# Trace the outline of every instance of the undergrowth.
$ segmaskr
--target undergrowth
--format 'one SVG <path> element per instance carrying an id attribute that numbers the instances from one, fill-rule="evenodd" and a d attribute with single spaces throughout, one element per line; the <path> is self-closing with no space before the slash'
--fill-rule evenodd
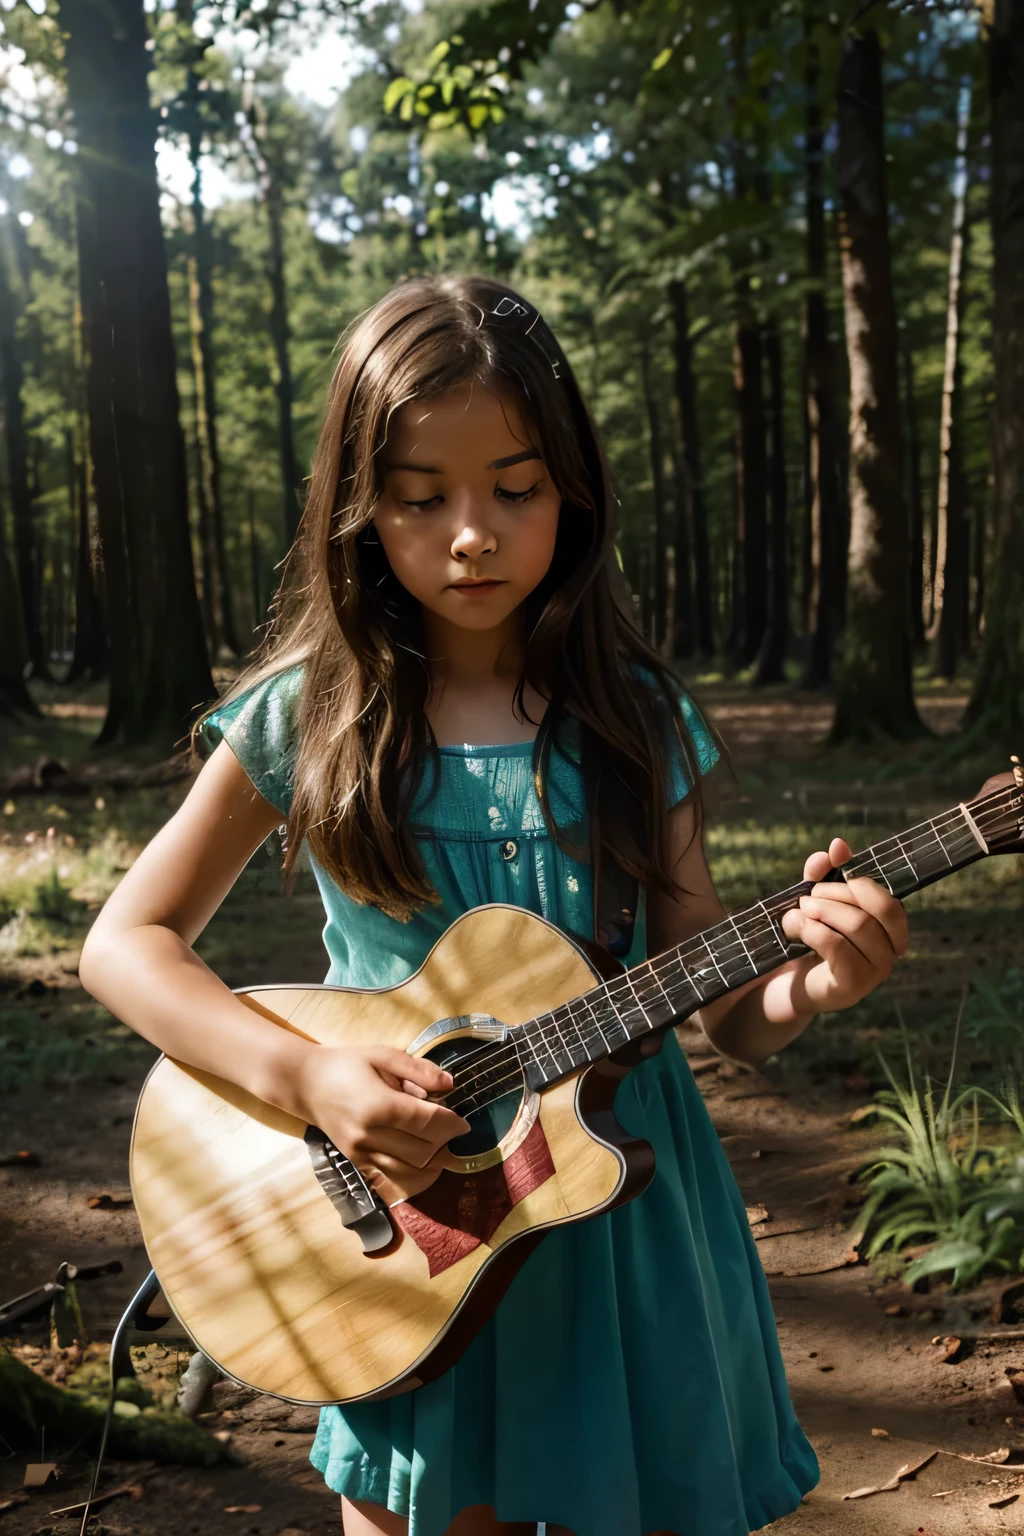
<path id="1" fill-rule="evenodd" d="M 996 989 L 986 977 L 976 978 L 973 1007 L 962 1007 L 949 1072 L 941 1089 L 918 1069 L 904 1028 L 906 1076 L 903 1081 L 881 1053 L 878 1059 L 889 1086 L 876 1095 L 876 1115 L 897 1131 L 897 1142 L 881 1149 L 861 1176 L 868 1193 L 862 1213 L 864 1255 L 870 1260 L 924 1246 L 902 1273 L 905 1283 L 911 1286 L 931 1275 L 949 1274 L 954 1290 L 969 1286 L 987 1273 L 1024 1272 L 1024 1103 L 1021 1096 L 1024 1026 L 1016 1007 L 1019 973 L 1010 973 L 1004 989 Z M 975 1083 L 956 1088 L 957 1045 L 970 1020 L 990 1047 L 999 1046 L 1001 1061 L 999 1084 L 994 1090 Z"/>

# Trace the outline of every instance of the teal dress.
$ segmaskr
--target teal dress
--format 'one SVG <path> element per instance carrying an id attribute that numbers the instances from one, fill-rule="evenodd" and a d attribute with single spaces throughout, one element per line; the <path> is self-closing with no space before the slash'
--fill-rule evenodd
<path id="1" fill-rule="evenodd" d="M 387 1401 L 323 1409 L 310 1458 L 332 1489 L 352 1499 L 376 1502 L 409 1519 L 409 1536 L 443 1536 L 459 1509 L 491 1504 L 500 1520 L 563 1524 L 578 1536 L 644 1536 L 659 1530 L 686 1536 L 744 1536 L 792 1511 L 817 1480 L 818 1466 L 789 1401 L 767 1288 L 738 1189 L 678 1042 L 670 1031 L 662 1051 L 633 1070 L 619 1085 L 614 1108 L 620 1124 L 655 1148 L 657 1172 L 644 1194 L 611 1213 L 549 1232 L 521 1269 L 491 1319 L 452 1369 L 431 1384 Z M 441 747 L 439 772 L 420 787 L 411 816 L 424 865 L 442 901 L 404 924 L 354 902 L 314 866 L 326 913 L 327 982 L 363 988 L 392 985 L 415 970 L 450 923 L 469 908 L 491 902 L 513 903 L 542 915 L 564 930 L 588 933 L 592 909 L 590 868 L 563 853 L 548 834 L 533 787 L 530 744 Z M 289 804 L 295 704 L 303 674 L 296 668 L 257 686 L 210 717 L 204 733 L 209 746 L 225 738 L 259 791 L 285 815 Z M 549 794 L 560 826 L 586 817 L 577 753 L 569 739 L 565 756 L 552 752 Z M 703 771 L 718 755 L 697 709 L 683 701 Z M 629 965 L 646 958 L 643 893 Z M 669 753 L 673 802 L 687 791 L 685 771 Z"/>

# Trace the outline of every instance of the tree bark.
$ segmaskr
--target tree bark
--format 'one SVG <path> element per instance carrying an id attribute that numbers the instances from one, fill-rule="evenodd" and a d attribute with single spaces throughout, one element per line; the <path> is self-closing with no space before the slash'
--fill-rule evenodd
<path id="1" fill-rule="evenodd" d="M 921 462 L 921 445 L 918 418 L 913 354 L 908 337 L 903 333 L 901 344 L 901 355 L 907 443 L 910 534 L 910 611 L 912 643 L 915 649 L 925 645 L 925 565 L 926 553 L 923 484 Z"/>
<path id="2" fill-rule="evenodd" d="M 23 616 L 17 584 L 7 548 L 6 529 L 6 510 L 0 502 L 0 718 L 20 714 L 37 715 L 38 709 L 25 684 L 25 671 L 29 661 L 23 626 Z"/>
<path id="3" fill-rule="evenodd" d="M 278 430 L 283 520 L 286 539 L 290 547 L 297 531 L 300 512 L 300 480 L 294 446 L 293 417 L 293 386 L 290 362 L 290 328 L 284 260 L 283 225 L 283 198 L 275 178 L 267 189 L 266 205 L 270 238 L 270 254 L 269 275 L 272 295 L 270 329 L 277 367 Z"/>
<path id="4" fill-rule="evenodd" d="M 660 409 L 652 379 L 649 349 L 645 344 L 641 352 L 641 375 L 648 425 L 648 443 L 652 480 L 653 530 L 653 603 L 652 626 L 656 646 L 662 650 L 672 627 L 668 608 L 669 585 L 668 578 L 668 517 L 665 470 L 665 452 Z"/>
<path id="5" fill-rule="evenodd" d="M 710 657 L 714 649 L 714 628 L 712 620 L 712 579 L 707 511 L 703 483 L 700 433 L 697 409 L 687 290 L 684 282 L 678 279 L 670 282 L 669 291 L 673 322 L 673 352 L 675 368 L 675 387 L 683 438 L 682 459 L 686 474 L 686 508 L 692 543 L 692 612 L 687 621 L 692 627 L 694 645 L 700 657 Z M 687 583 L 681 580 L 677 558 L 677 633 L 684 630 L 684 616 L 679 613 L 678 604 L 686 599 Z"/>
<path id="6" fill-rule="evenodd" d="M 670 449 L 675 490 L 675 511 L 672 540 L 674 549 L 672 597 L 673 616 L 672 629 L 672 655 L 677 658 L 691 658 L 695 652 L 694 625 L 693 554 L 691 520 L 692 508 L 692 491 L 683 447 L 675 432 L 670 432 Z"/>
<path id="7" fill-rule="evenodd" d="M 65 37 L 68 96 L 76 127 L 79 267 L 93 479 L 102 545 L 110 636 L 110 705 L 98 745 L 148 746 L 166 752 L 182 739 L 194 712 L 214 694 L 196 594 L 189 532 L 184 440 L 181 428 L 155 156 L 156 122 L 148 91 L 147 25 L 140 0 L 61 0 L 60 18 Z"/>
<path id="8" fill-rule="evenodd" d="M 806 454 L 805 509 L 807 579 L 806 584 L 806 648 L 802 685 L 815 690 L 831 683 L 833 656 L 839 626 L 841 567 L 840 507 L 835 448 L 838 434 L 834 346 L 830 338 L 827 296 L 827 247 L 823 168 L 823 129 L 820 90 L 819 6 L 812 0 L 806 0 L 803 17 L 804 49 L 806 259 L 808 284 L 804 313 L 804 375 Z"/>
<path id="9" fill-rule="evenodd" d="M 95 547 L 89 501 L 89 482 L 85 433 L 77 448 L 70 431 L 67 436 L 69 496 L 75 512 L 77 539 L 75 562 L 75 622 L 72 661 L 65 682 L 70 684 L 85 676 L 95 680 L 107 675 L 107 652 L 104 623 L 95 574 Z"/>
<path id="10" fill-rule="evenodd" d="M 22 399 L 23 363 L 17 328 L 17 317 L 8 229 L 0 229 L 0 379 L 2 383 L 4 430 L 9 490 L 12 508 L 17 584 L 32 676 L 48 679 L 50 674 L 42 621 L 38 539 L 35 524 L 35 501 L 29 467 L 28 443 Z"/>
<path id="11" fill-rule="evenodd" d="M 970 87 L 963 88 L 957 134 L 954 206 L 947 297 L 947 316 L 936 503 L 936 564 L 932 618 L 927 638 L 935 644 L 934 673 L 951 680 L 955 675 L 967 622 L 966 615 L 968 560 L 966 485 L 963 457 L 963 372 L 959 338 L 962 330 L 965 298 L 966 204 L 968 186 L 967 145 L 970 110 Z"/>
<path id="12" fill-rule="evenodd" d="M 785 447 L 783 364 L 781 338 L 777 322 L 773 319 L 765 326 L 764 341 L 769 390 L 768 414 L 771 449 L 770 480 L 770 515 L 768 558 L 768 603 L 766 627 L 759 653 L 754 682 L 756 686 L 785 681 L 785 663 L 789 641 L 788 492 Z"/>
<path id="13" fill-rule="evenodd" d="M 241 654 L 227 553 L 219 442 L 216 376 L 212 339 L 213 327 L 213 297 L 211 237 L 202 201 L 199 134 L 194 134 L 189 138 L 194 177 L 192 206 L 194 233 L 194 259 L 190 269 L 190 279 L 194 284 L 193 311 L 193 367 L 196 379 L 196 409 L 204 494 L 209 513 L 216 589 L 214 599 L 219 639 L 236 655 Z"/>
<path id="14" fill-rule="evenodd" d="M 897 319 L 892 284 L 887 198 L 881 29 L 885 24 L 885 6 L 878 6 L 845 39 L 839 82 L 837 169 L 842 211 L 841 238 L 845 323 L 850 372 L 850 540 L 848 558 L 847 620 L 832 736 L 834 740 L 908 739 L 923 733 L 912 689 L 909 599 L 909 526 L 904 490 L 903 440 L 899 404 Z"/>
<path id="15" fill-rule="evenodd" d="M 738 561 L 733 642 L 736 662 L 741 667 L 749 665 L 757 655 L 767 624 L 767 469 L 761 328 L 748 294 L 748 280 L 742 276 L 734 282 L 736 311 L 733 341 L 733 373 L 736 420 L 737 531 L 736 538 Z"/>
<path id="16" fill-rule="evenodd" d="M 982 655 L 965 721 L 975 732 L 1019 753 L 1024 729 L 1024 603 L 1021 599 L 1021 573 L 1024 569 L 1024 0 L 987 0 L 983 13 L 991 112 L 991 220 L 993 255 L 993 360 L 994 364 L 993 447 L 994 492 L 991 577 L 988 586 Z"/>

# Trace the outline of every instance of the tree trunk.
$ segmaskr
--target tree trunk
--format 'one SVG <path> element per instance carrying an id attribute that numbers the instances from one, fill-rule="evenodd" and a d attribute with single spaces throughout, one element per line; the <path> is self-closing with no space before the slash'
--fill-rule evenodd
<path id="1" fill-rule="evenodd" d="M 212 600 L 219 639 L 238 656 L 240 649 L 227 554 L 219 443 L 215 360 L 213 352 L 213 264 L 210 233 L 202 200 L 201 132 L 190 132 L 190 154 L 193 170 L 193 259 L 190 265 L 193 365 L 196 382 L 196 426 L 199 443 L 204 495 L 210 522 L 215 591 Z"/>
<path id="2" fill-rule="evenodd" d="M 25 684 L 25 671 L 29 661 L 23 626 L 23 614 L 14 573 L 7 548 L 6 527 L 6 510 L 0 502 L 0 718 L 19 714 L 38 715 L 38 709 Z"/>
<path id="3" fill-rule="evenodd" d="M 247 493 L 249 534 L 251 595 L 253 614 L 252 628 L 254 632 L 260 627 L 264 617 L 260 575 L 260 554 L 256 530 L 255 509 L 255 492 L 250 488 Z"/>
<path id="4" fill-rule="evenodd" d="M 693 552 L 691 526 L 692 492 L 684 451 L 674 431 L 670 435 L 670 449 L 675 489 L 675 513 L 672 543 L 674 547 L 672 605 L 673 609 L 672 636 L 672 657 L 689 659 L 695 653 L 694 630 Z"/>
<path id="5" fill-rule="evenodd" d="M 785 681 L 785 663 L 789 641 L 788 492 L 785 447 L 783 363 L 781 338 L 777 322 L 773 319 L 765 326 L 764 341 L 769 389 L 768 415 L 771 449 L 770 488 L 770 540 L 768 552 L 768 602 L 767 621 L 754 680 L 756 686 Z"/>
<path id="6" fill-rule="evenodd" d="M 915 649 L 923 646 L 925 639 L 925 561 L 926 557 L 922 469 L 913 354 L 906 332 L 902 334 L 901 349 L 905 416 L 907 437 L 909 511 L 910 523 L 910 612 L 912 643 Z"/>
<path id="7" fill-rule="evenodd" d="M 737 312 L 733 341 L 733 375 L 736 412 L 737 552 L 739 562 L 735 590 L 738 605 L 733 624 L 735 660 L 740 667 L 748 666 L 758 653 L 767 626 L 767 471 L 761 328 L 748 295 L 748 280 L 744 276 L 736 280 L 734 289 Z"/>
<path id="8" fill-rule="evenodd" d="M 278 434 L 284 530 L 288 546 L 292 543 L 297 531 L 300 512 L 300 480 L 294 447 L 293 420 L 293 387 L 290 363 L 290 330 L 284 262 L 283 229 L 283 200 L 280 190 L 272 179 L 267 193 L 266 204 L 270 237 L 270 258 L 269 273 L 272 297 L 270 328 L 277 367 Z"/>
<path id="9" fill-rule="evenodd" d="M 808 283 L 804 314 L 805 353 L 804 370 L 807 476 L 805 484 L 805 524 L 809 536 L 806 556 L 808 568 L 806 616 L 807 634 L 802 684 L 807 688 L 821 688 L 831 683 L 833 656 L 839 626 L 841 565 L 840 506 L 835 450 L 838 436 L 835 350 L 829 334 L 827 294 L 827 245 L 823 169 L 823 129 L 820 90 L 819 6 L 808 0 L 803 15 L 804 45 L 806 259 Z"/>
<path id="10" fill-rule="evenodd" d="M 653 528 L 653 603 L 652 628 L 656 646 L 662 650 L 671 627 L 668 609 L 668 511 L 666 503 L 665 458 L 661 414 L 652 379 L 649 350 L 645 344 L 641 353 L 642 384 L 648 423 L 648 442 L 652 480 Z"/>
<path id="11" fill-rule="evenodd" d="M 886 25 L 885 7 L 877 7 L 845 40 L 839 82 L 837 169 L 842 211 L 841 238 L 845 323 L 850 372 L 850 531 L 846 628 L 832 739 L 837 740 L 908 739 L 924 732 L 913 698 L 909 606 L 909 526 L 904 491 L 903 441 L 899 405 L 897 318 L 892 285 L 887 202 L 881 28 Z"/>
<path id="12" fill-rule="evenodd" d="M 682 453 L 686 476 L 688 522 L 692 540 L 693 608 L 689 618 L 696 650 L 701 657 L 710 657 L 714 649 L 714 628 L 712 620 L 713 597 L 707 510 L 704 494 L 692 346 L 689 330 L 688 294 L 684 282 L 677 279 L 669 284 L 669 296 L 672 309 L 675 386 L 683 437 Z M 678 606 L 685 598 L 687 583 L 681 580 L 677 559 L 677 632 L 682 632 L 684 622 Z"/>
<path id="13" fill-rule="evenodd" d="M 99 744 L 144 745 L 166 752 L 182 739 L 194 712 L 214 694 L 196 594 L 188 522 L 187 483 L 155 159 L 156 122 L 148 91 L 147 23 L 140 0 L 61 0 L 69 101 L 76 125 L 79 266 L 93 478 L 102 545 L 110 639 L 111 700 Z"/>
<path id="14" fill-rule="evenodd" d="M 1024 732 L 1024 603 L 1021 599 L 1021 573 L 1024 569 L 1024 0 L 987 0 L 984 16 L 991 113 L 991 217 L 993 256 L 993 357 L 994 363 L 993 448 L 994 493 L 991 576 L 988 586 L 982 656 L 965 721 L 975 732 L 1019 753 Z"/>
<path id="15" fill-rule="evenodd" d="M 94 680 L 107 675 L 107 651 L 103 618 L 95 576 L 95 542 L 90 518 L 88 470 L 84 432 L 78 451 L 70 431 L 67 438 L 69 494 L 76 516 L 77 538 L 75 561 L 75 623 L 72 660 L 65 682 L 72 683 L 86 676 Z"/>
<path id="16" fill-rule="evenodd" d="M 951 680 L 955 675 L 966 624 L 967 569 L 966 486 L 963 460 L 962 421 L 963 374 L 959 340 L 963 324 L 965 292 L 965 219 L 968 184 L 967 145 L 970 111 L 970 87 L 962 88 L 957 134 L 954 203 L 947 299 L 947 317 L 941 410 L 938 478 L 936 500 L 936 566 L 931 624 L 926 638 L 935 644 L 934 673 Z"/>
<path id="17" fill-rule="evenodd" d="M 33 492 L 30 476 L 27 437 L 22 399 L 23 367 L 17 324 L 9 232 L 0 228 L 0 374 L 2 378 L 4 429 L 9 489 L 12 507 L 17 579 L 25 635 L 32 676 L 46 679 L 50 677 L 40 604 L 39 554 Z"/>

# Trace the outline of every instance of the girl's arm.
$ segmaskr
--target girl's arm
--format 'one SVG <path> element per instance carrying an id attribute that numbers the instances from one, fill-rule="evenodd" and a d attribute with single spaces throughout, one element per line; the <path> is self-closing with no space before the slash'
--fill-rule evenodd
<path id="1" fill-rule="evenodd" d="M 808 945 L 811 954 L 789 961 L 766 977 L 757 978 L 705 1007 L 696 1015 L 712 1044 L 724 1053 L 755 1066 L 794 1040 L 820 1011 L 836 1011 L 852 1005 L 886 979 L 907 946 L 907 922 L 903 906 L 872 880 L 861 878 L 848 883 L 821 884 L 800 901 L 800 908 L 783 915 L 782 926 L 788 937 Z M 726 915 L 710 877 L 701 837 L 694 837 L 694 808 L 686 800 L 669 813 L 669 866 L 685 894 L 675 898 L 648 887 L 648 951 L 653 957 L 723 920 Z M 848 844 L 834 838 L 828 852 L 817 851 L 805 860 L 804 879 L 822 880 L 829 870 L 852 857 Z"/>
<path id="2" fill-rule="evenodd" d="M 437 1177 L 432 1162 L 448 1140 L 468 1129 L 465 1121 L 442 1105 L 427 1102 L 426 1094 L 447 1091 L 452 1079 L 433 1064 L 387 1047 L 367 1049 L 325 1047 L 306 1041 L 252 1012 L 191 949 L 257 848 L 282 817 L 255 789 L 227 744 L 222 743 L 204 766 L 183 805 L 143 851 L 103 908 L 85 942 L 80 965 L 81 983 L 110 1011 L 171 1057 L 235 1083 L 257 1097 L 309 1123 L 315 1123 L 377 1183 L 386 1199 L 417 1192 Z"/>

